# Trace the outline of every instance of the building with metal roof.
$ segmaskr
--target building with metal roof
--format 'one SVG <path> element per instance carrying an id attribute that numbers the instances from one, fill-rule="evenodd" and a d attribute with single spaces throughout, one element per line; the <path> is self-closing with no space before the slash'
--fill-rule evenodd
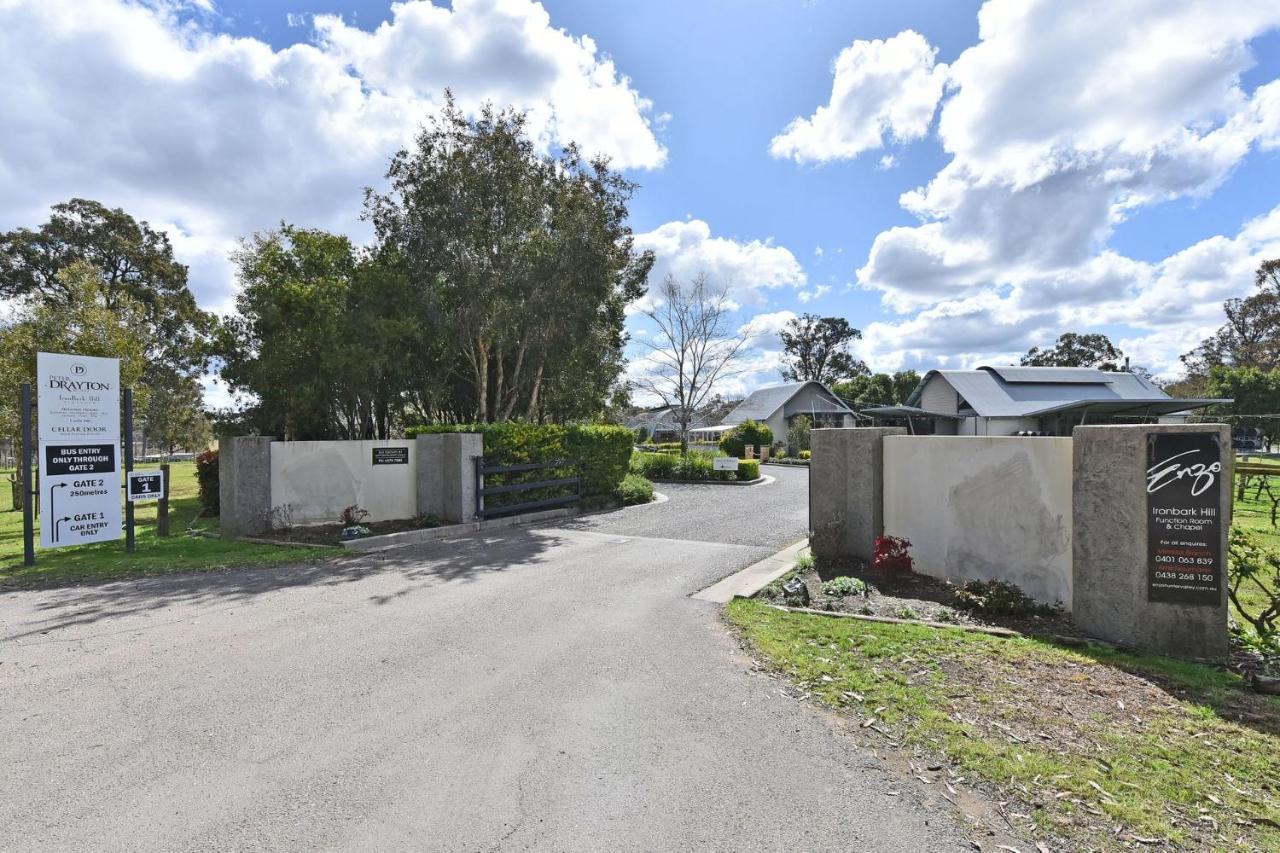
<path id="1" fill-rule="evenodd" d="M 853 410 L 821 382 L 807 381 L 766 387 L 756 390 L 724 418 L 723 424 L 734 425 L 750 419 L 761 422 L 770 428 L 775 441 L 785 441 L 789 428 L 800 415 L 808 417 L 815 428 L 852 426 L 855 416 Z"/>
<path id="2" fill-rule="evenodd" d="M 643 430 L 646 440 L 657 442 L 680 441 L 680 429 L 675 407 L 661 407 L 655 409 L 639 412 L 625 419 L 625 425 L 634 431 Z M 689 428 L 706 426 L 706 418 L 694 413 Z"/>
<path id="3" fill-rule="evenodd" d="M 880 423 L 902 423 L 917 433 L 956 435 L 1012 435 L 1026 432 L 1068 436 L 1074 427 L 1082 423 L 1131 423 L 1144 419 L 1182 420 L 1190 410 L 1232 401 L 1226 399 L 1175 399 L 1145 378 L 1129 372 L 1110 372 L 1092 368 L 985 366 L 970 370 L 929 370 L 904 405 L 865 408 L 862 412 Z"/>

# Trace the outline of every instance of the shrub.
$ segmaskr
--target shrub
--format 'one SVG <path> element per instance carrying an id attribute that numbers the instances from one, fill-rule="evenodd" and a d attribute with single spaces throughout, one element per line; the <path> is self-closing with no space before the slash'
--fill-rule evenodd
<path id="1" fill-rule="evenodd" d="M 822 583 L 822 592 L 829 596 L 840 597 L 865 594 L 867 590 L 866 584 L 860 579 L 847 576 L 840 576 Z"/>
<path id="2" fill-rule="evenodd" d="M 351 505 L 344 508 L 340 513 L 339 523 L 346 527 L 360 526 L 364 519 L 368 517 L 369 511 L 356 505 Z"/>
<path id="3" fill-rule="evenodd" d="M 628 473 L 617 488 L 615 495 L 623 504 L 627 506 L 652 502 L 654 493 L 654 487 L 651 481 L 638 474 Z"/>
<path id="4" fill-rule="evenodd" d="M 1232 525 L 1229 535 L 1228 556 L 1228 594 L 1239 615 L 1251 624 L 1253 632 L 1262 643 L 1273 642 L 1280 646 L 1280 554 L 1259 544 L 1251 532 L 1239 525 Z M 1250 588 L 1261 594 L 1260 604 L 1256 609 L 1243 606 L 1245 599 L 1242 592 Z"/>
<path id="5" fill-rule="evenodd" d="M 812 421 L 808 416 L 798 415 L 788 429 L 787 440 L 788 455 L 794 455 L 801 451 L 807 451 L 810 447 L 810 434 L 812 426 Z"/>
<path id="6" fill-rule="evenodd" d="M 992 616 L 1026 616 L 1052 613 L 1055 609 L 1039 603 L 1029 597 L 1013 583 L 996 580 L 971 580 L 954 592 L 960 608 Z"/>
<path id="7" fill-rule="evenodd" d="M 799 458 L 803 460 L 809 460 L 811 457 L 811 450 L 807 449 L 799 451 Z"/>
<path id="8" fill-rule="evenodd" d="M 584 497 L 611 496 L 626 476 L 633 446 L 634 434 L 625 427 L 610 425 L 587 425 L 566 427 L 553 424 L 535 424 L 523 421 L 501 421 L 482 424 L 453 424 L 412 426 L 405 430 L 407 436 L 461 432 L 483 434 L 485 460 L 494 465 L 512 465 L 557 461 L 578 462 Z M 563 469 L 547 469 L 486 476 L 486 486 L 506 485 L 572 476 L 576 469 L 567 466 Z M 494 507 L 563 495 L 565 488 L 551 488 L 486 497 L 486 505 Z"/>
<path id="9" fill-rule="evenodd" d="M 736 426 L 720 440 L 720 449 L 725 455 L 743 458 L 746 446 L 752 446 L 758 456 L 761 447 L 770 447 L 773 440 L 772 431 L 765 425 L 753 420 L 746 420 Z"/>
<path id="10" fill-rule="evenodd" d="M 218 450 L 208 450 L 195 457 L 196 469 L 196 476 L 198 483 L 198 497 L 203 514 L 211 516 L 220 515 L 219 458 Z"/>
<path id="11" fill-rule="evenodd" d="M 568 427 L 564 444 L 569 458 L 580 461 L 583 493 L 589 496 L 613 494 L 619 487 L 628 473 L 633 447 L 631 432 L 624 427 L 609 425 L 582 425 Z"/>
<path id="12" fill-rule="evenodd" d="M 872 570 L 889 575 L 903 574 L 912 572 L 914 568 L 914 562 L 909 552 L 912 543 L 905 538 L 890 536 L 880 536 L 875 539 L 872 566 Z"/>
<path id="13" fill-rule="evenodd" d="M 736 479 L 746 481 L 758 479 L 760 467 L 758 460 L 740 460 L 737 471 L 717 471 L 714 467 L 713 456 L 707 453 L 691 452 L 683 458 L 677 455 L 655 452 L 636 452 L 631 457 L 630 472 L 655 481 L 722 481 Z"/>
<path id="14" fill-rule="evenodd" d="M 661 453 L 641 452 L 634 452 L 631 458 L 630 472 L 644 477 L 651 480 L 667 480 L 674 479 L 674 471 L 679 457 Z"/>

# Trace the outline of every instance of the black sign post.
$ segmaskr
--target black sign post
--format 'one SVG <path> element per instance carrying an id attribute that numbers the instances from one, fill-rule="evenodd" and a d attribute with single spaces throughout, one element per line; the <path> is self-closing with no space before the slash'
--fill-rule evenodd
<path id="1" fill-rule="evenodd" d="M 1148 601 L 1215 606 L 1220 605 L 1225 563 L 1222 544 L 1221 498 L 1222 452 L 1218 435 L 1210 433 L 1173 433 L 1152 433 L 1148 438 L 1147 494 L 1148 530 Z"/>
<path id="2" fill-rule="evenodd" d="M 22 383 L 20 395 L 21 421 L 21 449 L 18 462 L 18 475 L 21 481 L 20 488 L 26 491 L 23 497 L 23 523 L 24 565 L 29 567 L 35 565 L 34 526 L 34 502 L 36 495 L 32 481 L 32 389 L 30 383 Z"/>
<path id="3" fill-rule="evenodd" d="M 124 463 L 127 483 L 129 474 L 133 469 L 133 397 L 131 388 L 124 388 L 123 393 L 124 446 Z M 135 548 L 135 533 L 134 510 L 133 501 L 125 501 L 125 520 L 126 552 L 133 552 Z"/>

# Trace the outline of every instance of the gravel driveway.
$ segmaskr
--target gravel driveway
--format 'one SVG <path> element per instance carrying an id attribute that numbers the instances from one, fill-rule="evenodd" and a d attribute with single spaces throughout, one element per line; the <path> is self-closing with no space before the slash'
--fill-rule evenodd
<path id="1" fill-rule="evenodd" d="M 714 606 L 686 596 L 802 534 L 806 472 L 770 468 L 778 482 L 751 488 L 669 487 L 667 504 L 387 552 L 337 566 L 214 573 L 2 596 L 0 612 L 0 848 L 7 850 L 409 849 L 418 850 L 969 850 L 953 821 L 891 791 L 893 782 L 807 705 L 782 697 L 772 680 L 752 674 Z"/>

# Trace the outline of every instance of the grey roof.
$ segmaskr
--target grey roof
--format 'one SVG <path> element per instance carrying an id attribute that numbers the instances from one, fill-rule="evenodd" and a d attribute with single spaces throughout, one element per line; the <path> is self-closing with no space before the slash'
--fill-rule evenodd
<path id="1" fill-rule="evenodd" d="M 889 417 L 931 417 L 958 420 L 963 417 L 959 415 L 925 410 L 917 407 L 904 405 L 871 407 L 861 409 L 861 413 Z"/>
<path id="2" fill-rule="evenodd" d="M 679 427 L 674 416 L 674 407 L 664 407 L 657 409 L 638 413 L 624 420 L 627 427 L 634 430 L 641 428 L 647 429 L 651 434 L 656 431 L 677 431 Z M 690 428 L 705 425 L 706 419 L 700 415 L 694 414 L 690 422 Z"/>
<path id="3" fill-rule="evenodd" d="M 851 410 L 822 383 L 815 381 L 807 381 L 760 388 L 752 393 L 723 419 L 724 424 L 735 424 L 749 419 L 760 421 L 766 420 L 781 408 L 785 406 L 806 386 L 813 385 L 828 399 L 828 407 L 815 407 L 814 410 L 826 413 L 836 412 L 853 414 Z M 788 410 L 786 414 L 810 411 L 810 406 L 805 406 L 793 412 Z"/>
<path id="4" fill-rule="evenodd" d="M 947 381 L 977 415 L 987 417 L 1029 417 L 1071 409 L 1089 407 L 1112 412 L 1149 409 L 1154 413 L 1196 408 L 1227 401 L 1212 399 L 1175 399 L 1144 378 L 1129 372 L 1109 372 L 1088 368 L 1028 367 L 983 367 L 972 370 L 934 370 L 928 372 L 906 402 L 908 406 L 918 406 L 925 385 L 938 375 Z"/>

